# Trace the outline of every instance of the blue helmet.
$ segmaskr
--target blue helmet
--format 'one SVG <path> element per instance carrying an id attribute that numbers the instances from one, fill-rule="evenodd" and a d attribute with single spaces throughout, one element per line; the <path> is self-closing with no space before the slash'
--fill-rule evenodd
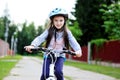
<path id="1" fill-rule="evenodd" d="M 50 12 L 49 17 L 51 19 L 55 16 L 60 15 L 64 16 L 67 20 L 68 19 L 68 15 L 67 11 L 61 8 L 56 8 Z"/>

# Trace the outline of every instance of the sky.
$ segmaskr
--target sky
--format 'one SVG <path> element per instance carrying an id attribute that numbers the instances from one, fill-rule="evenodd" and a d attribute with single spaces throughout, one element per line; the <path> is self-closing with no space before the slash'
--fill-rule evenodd
<path id="1" fill-rule="evenodd" d="M 69 14 L 72 10 L 73 11 L 75 10 L 73 9 L 75 6 L 76 0 L 0 0 L 0 17 L 5 15 L 3 14 L 5 13 L 4 11 L 6 7 L 8 8 L 8 12 L 10 20 L 14 23 L 16 24 L 20 23 L 24 23 L 26 20 L 28 24 L 29 23 L 34 22 L 35 26 L 42 25 L 46 24 L 45 23 L 46 19 L 48 19 L 48 14 L 49 16 L 50 11 L 57 7 L 58 7 L 66 9 Z M 70 14 L 69 17 L 72 17 Z"/>

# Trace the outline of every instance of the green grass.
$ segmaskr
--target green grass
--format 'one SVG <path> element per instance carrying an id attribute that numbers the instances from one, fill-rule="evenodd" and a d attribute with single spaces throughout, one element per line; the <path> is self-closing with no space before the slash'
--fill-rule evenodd
<path id="1" fill-rule="evenodd" d="M 73 66 L 84 70 L 87 70 L 95 72 L 104 74 L 109 76 L 114 77 L 118 79 L 120 79 L 120 68 L 118 68 L 107 66 L 97 65 L 93 64 L 89 64 L 80 62 L 70 61 L 67 60 L 65 63 L 65 65 Z"/>
<path id="2" fill-rule="evenodd" d="M 64 76 L 66 80 L 72 80 L 70 77 L 66 76 Z"/>
<path id="3" fill-rule="evenodd" d="M 18 56 L 7 56 L 3 58 L 0 58 L 0 80 L 3 80 L 4 77 L 8 75 L 10 71 L 15 65 L 22 57 L 17 55 Z"/>

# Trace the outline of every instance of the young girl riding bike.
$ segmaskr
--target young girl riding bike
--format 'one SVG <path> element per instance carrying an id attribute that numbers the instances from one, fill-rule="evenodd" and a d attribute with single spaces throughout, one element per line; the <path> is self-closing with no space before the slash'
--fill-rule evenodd
<path id="1" fill-rule="evenodd" d="M 82 55 L 81 47 L 80 46 L 72 34 L 70 30 L 66 27 L 66 23 L 68 19 L 68 14 L 64 9 L 58 8 L 56 8 L 50 12 L 49 17 L 51 22 L 49 28 L 45 30 L 42 34 L 37 37 L 32 41 L 31 45 L 25 46 L 26 51 L 31 52 L 32 52 L 31 49 L 35 47 L 37 47 L 42 44 L 42 43 L 46 41 L 46 45 L 45 47 L 49 49 L 59 50 L 63 50 L 64 47 L 68 48 L 69 46 L 70 45 L 75 52 L 76 56 L 77 57 L 81 57 Z M 57 79 L 58 80 L 64 80 L 63 71 L 63 66 L 65 57 L 65 53 L 61 54 L 59 54 L 58 58 L 57 56 L 57 60 L 55 64 L 55 75 Z M 46 62 L 45 61 L 45 57 L 46 59 L 45 55 L 48 53 L 45 53 L 44 56 L 44 60 L 41 78 L 40 80 L 45 80 L 45 77 L 43 76 L 46 76 L 46 78 L 49 77 L 49 68 L 50 64 L 51 60 L 50 62 L 51 58 L 50 60 L 48 56 Z"/>

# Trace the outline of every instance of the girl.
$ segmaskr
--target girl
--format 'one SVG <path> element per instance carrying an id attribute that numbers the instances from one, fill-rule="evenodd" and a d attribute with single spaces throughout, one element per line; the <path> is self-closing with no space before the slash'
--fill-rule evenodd
<path id="1" fill-rule="evenodd" d="M 41 35 L 37 37 L 32 41 L 31 45 L 27 46 L 25 46 L 26 51 L 31 52 L 32 52 L 31 49 L 40 45 L 45 41 L 46 41 L 46 45 L 45 47 L 50 49 L 61 50 L 65 47 L 67 48 L 69 47 L 69 43 L 70 45 L 73 49 L 75 52 L 77 57 L 81 57 L 82 55 L 81 47 L 80 46 L 74 37 L 71 32 L 66 26 L 66 22 L 68 18 L 68 14 L 65 10 L 60 8 L 57 8 L 55 9 L 54 10 L 50 12 L 49 16 L 51 23 L 50 22 L 50 27 L 44 31 Z M 57 58 L 57 60 L 55 64 L 55 75 L 57 79 L 58 80 L 64 80 L 63 73 L 63 67 L 65 55 L 64 53 L 62 54 L 60 54 Z M 46 61 L 47 61 L 46 64 L 44 59 L 43 68 L 42 70 L 43 70 L 41 77 L 41 80 L 45 80 L 45 77 L 43 76 L 46 76 L 46 78 L 49 77 L 49 70 L 50 61 L 49 57 Z M 46 74 L 43 73 L 45 72 Z M 44 67 L 45 66 L 47 67 Z"/>

